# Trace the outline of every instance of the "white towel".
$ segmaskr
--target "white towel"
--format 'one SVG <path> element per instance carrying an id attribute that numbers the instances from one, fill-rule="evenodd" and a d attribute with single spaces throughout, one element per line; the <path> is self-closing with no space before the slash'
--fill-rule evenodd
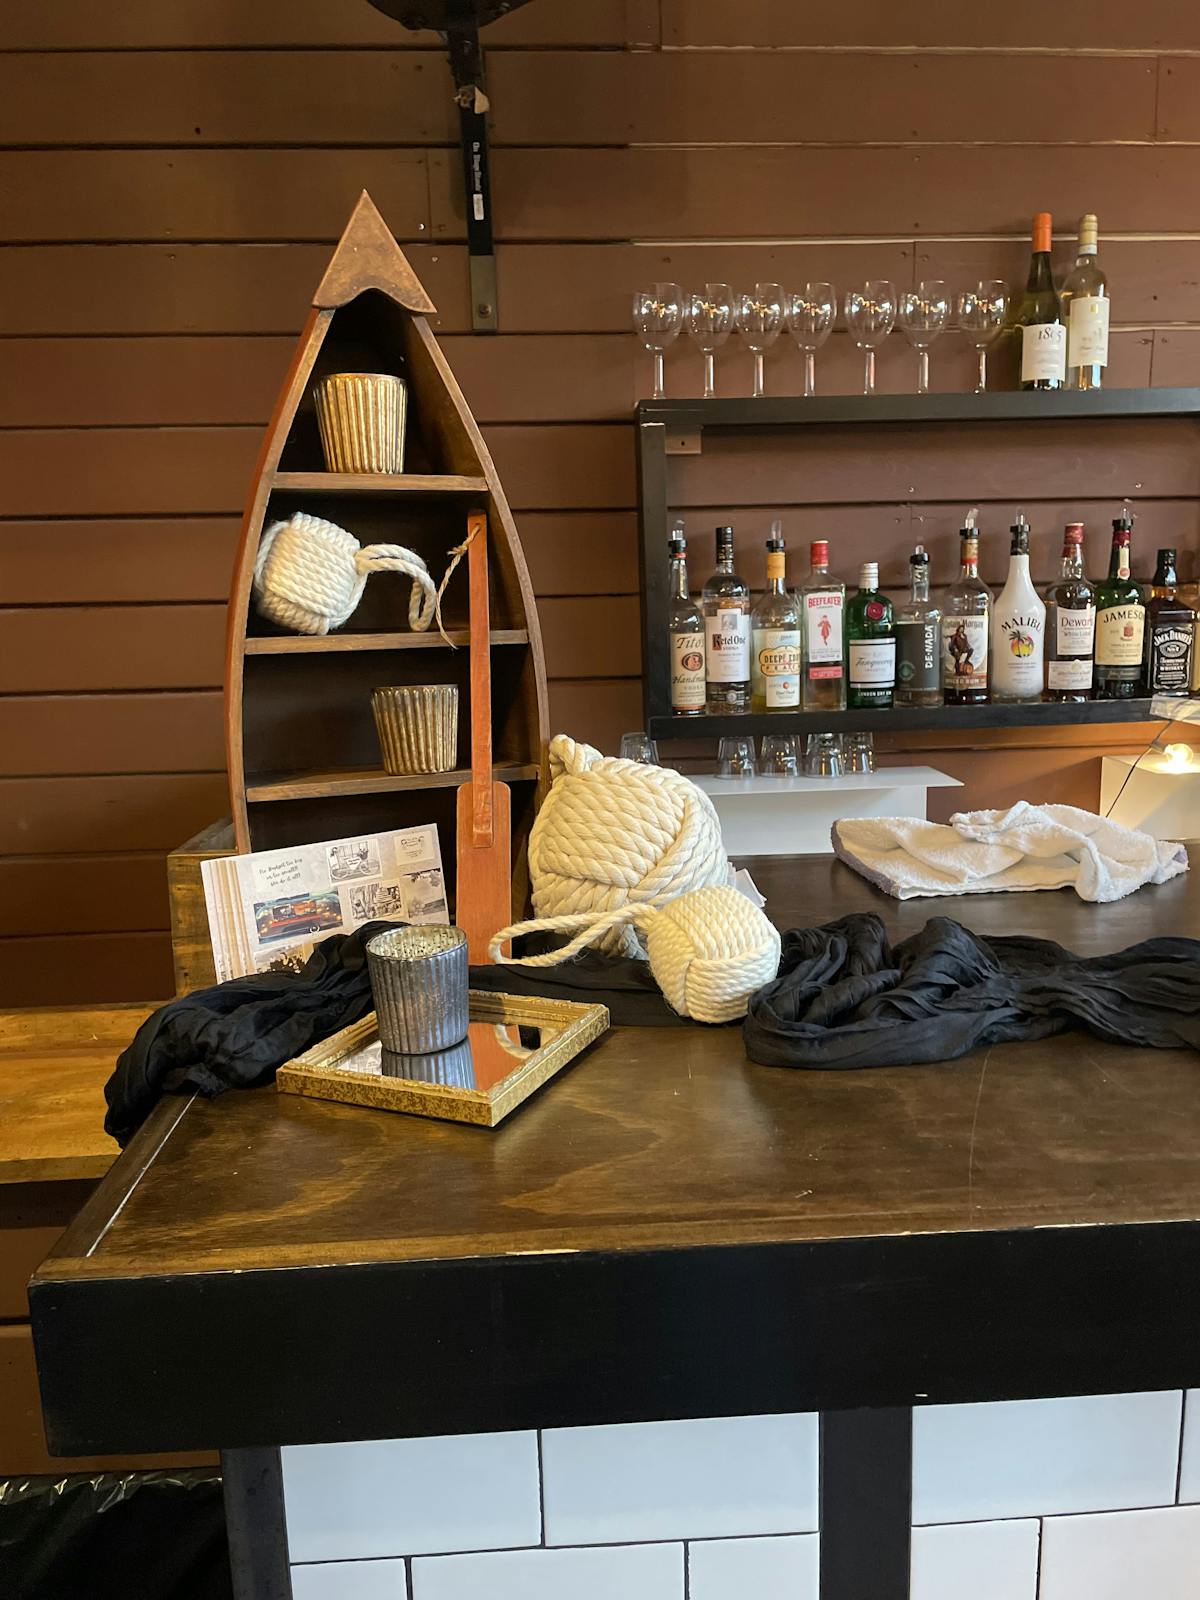
<path id="1" fill-rule="evenodd" d="M 1189 869 L 1184 845 L 1161 841 L 1078 808 L 1054 804 L 1038 806 L 1022 801 L 1005 811 L 985 810 L 954 814 L 947 825 L 902 818 L 840 820 L 832 826 L 832 841 L 835 854 L 887 893 L 902 900 L 916 897 L 1002 891 L 1026 891 L 1072 887 L 1084 901 L 1109 902 L 1121 899 L 1147 883 L 1162 883 Z"/>

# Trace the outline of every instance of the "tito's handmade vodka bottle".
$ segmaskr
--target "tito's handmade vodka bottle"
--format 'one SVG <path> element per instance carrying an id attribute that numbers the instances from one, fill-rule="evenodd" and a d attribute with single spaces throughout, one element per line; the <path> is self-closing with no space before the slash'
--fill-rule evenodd
<path id="1" fill-rule="evenodd" d="M 671 711 L 678 716 L 695 716 L 704 713 L 706 700 L 704 620 L 700 608 L 690 595 L 686 559 L 686 544 L 682 522 L 677 522 L 668 546 L 670 560 L 669 621 L 671 685 Z"/>

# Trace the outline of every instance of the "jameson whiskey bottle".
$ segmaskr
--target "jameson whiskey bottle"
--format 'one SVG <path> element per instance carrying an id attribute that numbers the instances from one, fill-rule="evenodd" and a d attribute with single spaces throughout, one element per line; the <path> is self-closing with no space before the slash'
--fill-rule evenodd
<path id="1" fill-rule="evenodd" d="M 799 592 L 803 624 L 803 656 L 802 703 L 805 710 L 844 710 L 846 705 L 843 626 L 845 606 L 845 585 L 830 576 L 828 541 L 812 541 L 810 549 L 811 571 Z"/>
<path id="2" fill-rule="evenodd" d="M 691 599 L 686 562 L 686 543 L 681 522 L 676 524 L 673 537 L 668 542 L 670 565 L 669 627 L 671 671 L 671 711 L 678 716 L 695 716 L 704 713 L 706 699 L 704 622 L 700 607 Z"/>
<path id="3" fill-rule="evenodd" d="M 993 702 L 1029 703 L 1040 701 L 1044 684 L 1044 644 L 1046 607 L 1033 586 L 1029 570 L 1030 527 L 1020 512 L 1011 528 L 1010 565 L 1006 582 L 993 607 L 991 633 L 991 696 Z"/>
<path id="4" fill-rule="evenodd" d="M 716 570 L 704 585 L 702 599 L 705 629 L 706 704 L 709 714 L 745 713 L 749 711 L 750 689 L 750 589 L 734 569 L 733 528 L 726 526 L 716 529 Z"/>
<path id="5" fill-rule="evenodd" d="M 923 546 L 918 545 L 910 557 L 910 596 L 898 605 L 895 614 L 897 650 L 895 705 L 933 707 L 943 704 L 940 650 L 941 610 L 929 600 L 929 557 Z"/>
<path id="6" fill-rule="evenodd" d="M 1151 598 L 1146 608 L 1144 678 L 1149 695 L 1168 695 L 1186 697 L 1189 692 L 1195 643 L 1195 613 L 1179 596 L 1175 549 L 1158 549 L 1156 570 L 1152 581 Z"/>
<path id="7" fill-rule="evenodd" d="M 982 704 L 988 701 L 988 648 L 991 593 L 979 577 L 977 511 L 971 510 L 960 533 L 960 576 L 945 595 L 941 624 L 942 685 L 946 704 Z"/>
<path id="8" fill-rule="evenodd" d="M 1097 586 L 1096 642 L 1094 684 L 1095 697 L 1099 699 L 1133 698 L 1138 695 L 1142 684 L 1145 619 L 1145 609 L 1140 585 L 1131 578 L 1130 555 L 1132 520 L 1127 515 L 1113 520 L 1112 547 L 1108 574 Z"/>
<path id="9" fill-rule="evenodd" d="M 766 543 L 767 588 L 752 613 L 752 675 L 751 706 L 753 711 L 797 710 L 800 704 L 801 643 L 799 609 L 785 582 L 785 544 L 780 532 L 780 525 L 777 521 L 772 528 L 772 537 Z"/>
<path id="10" fill-rule="evenodd" d="M 893 704 L 896 670 L 896 643 L 892 601 L 878 590 L 878 564 L 872 562 L 861 564 L 858 590 L 847 606 L 846 626 L 848 667 L 848 708 L 853 709 L 890 708 Z"/>
<path id="11" fill-rule="evenodd" d="M 1046 700 L 1062 702 L 1084 702 L 1091 699 L 1096 615 L 1095 590 L 1083 572 L 1083 523 L 1067 524 L 1064 531 L 1061 577 L 1046 591 L 1047 615 L 1046 638 Z"/>

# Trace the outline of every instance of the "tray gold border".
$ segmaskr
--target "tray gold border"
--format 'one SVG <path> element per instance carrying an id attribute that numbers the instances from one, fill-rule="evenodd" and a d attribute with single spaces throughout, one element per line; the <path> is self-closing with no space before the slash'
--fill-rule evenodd
<path id="1" fill-rule="evenodd" d="M 562 1031 L 492 1090 L 472 1090 L 397 1078 L 379 1078 L 338 1068 L 338 1063 L 378 1035 L 377 1019 L 374 1011 L 278 1068 L 276 1082 L 278 1091 L 493 1128 L 609 1028 L 609 1013 L 606 1006 L 470 990 L 470 1015 L 472 1022 L 559 1026 Z"/>

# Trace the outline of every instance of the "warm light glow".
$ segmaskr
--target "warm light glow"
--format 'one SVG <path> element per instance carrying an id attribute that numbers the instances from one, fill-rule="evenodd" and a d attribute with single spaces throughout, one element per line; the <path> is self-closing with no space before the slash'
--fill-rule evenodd
<path id="1" fill-rule="evenodd" d="M 1166 770 L 1175 773 L 1188 771 L 1197 765 L 1192 747 L 1184 743 L 1173 743 L 1165 746 Z"/>

